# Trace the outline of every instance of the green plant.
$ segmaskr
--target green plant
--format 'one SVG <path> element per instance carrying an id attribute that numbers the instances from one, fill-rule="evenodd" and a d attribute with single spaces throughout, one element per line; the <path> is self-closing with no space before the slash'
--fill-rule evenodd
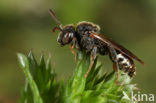
<path id="1" fill-rule="evenodd" d="M 75 71 L 72 77 L 65 83 L 61 81 L 56 81 L 56 76 L 55 72 L 51 69 L 50 63 L 50 59 L 48 59 L 45 64 L 44 58 L 45 57 L 41 56 L 40 63 L 38 64 L 31 51 L 28 56 L 28 57 L 22 54 L 17 54 L 21 68 L 22 68 L 26 77 L 26 83 L 24 88 L 22 92 L 22 95 L 20 101 L 22 103 L 135 103 L 129 99 L 130 94 L 135 88 L 134 84 L 130 84 L 131 79 L 125 73 L 124 75 L 122 71 L 119 72 L 119 79 L 120 85 L 116 85 L 116 78 L 117 80 L 116 74 L 114 71 L 110 73 L 105 73 L 102 75 L 99 74 L 102 65 L 96 59 L 92 68 L 86 79 L 84 75 L 88 69 L 90 64 L 90 55 L 89 53 L 81 52 L 81 50 L 78 54 L 78 58 L 77 65 L 75 69 Z"/>

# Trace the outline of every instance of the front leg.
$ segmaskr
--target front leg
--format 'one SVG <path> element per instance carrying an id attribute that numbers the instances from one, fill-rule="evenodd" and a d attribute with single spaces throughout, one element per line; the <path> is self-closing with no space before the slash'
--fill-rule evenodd
<path id="1" fill-rule="evenodd" d="M 94 46 L 91 52 L 90 61 L 89 69 L 88 70 L 85 74 L 85 79 L 87 77 L 94 63 L 95 58 L 96 60 L 97 52 L 97 48 L 98 47 Z"/>
<path id="2" fill-rule="evenodd" d="M 76 48 L 74 47 L 78 48 L 78 43 L 76 37 L 74 37 L 71 43 L 70 48 L 73 55 L 74 53 L 75 59 L 76 61 L 77 59 L 77 54 L 74 50 L 73 48 Z"/>

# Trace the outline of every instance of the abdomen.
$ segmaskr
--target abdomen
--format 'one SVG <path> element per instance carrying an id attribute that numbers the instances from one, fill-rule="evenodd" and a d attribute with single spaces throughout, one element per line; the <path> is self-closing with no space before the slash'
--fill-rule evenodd
<path id="1" fill-rule="evenodd" d="M 119 67 L 119 69 L 124 71 L 124 72 L 128 73 L 128 74 L 131 78 L 135 73 L 136 68 L 132 59 L 128 57 L 121 53 L 117 53 L 117 60 Z"/>

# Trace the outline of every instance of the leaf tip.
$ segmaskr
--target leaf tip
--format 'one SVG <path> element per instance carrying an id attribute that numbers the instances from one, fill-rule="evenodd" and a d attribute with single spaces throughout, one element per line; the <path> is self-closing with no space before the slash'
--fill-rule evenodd
<path id="1" fill-rule="evenodd" d="M 18 53 L 17 54 L 17 55 L 21 68 L 28 68 L 29 66 L 28 60 L 26 56 L 24 54 Z"/>

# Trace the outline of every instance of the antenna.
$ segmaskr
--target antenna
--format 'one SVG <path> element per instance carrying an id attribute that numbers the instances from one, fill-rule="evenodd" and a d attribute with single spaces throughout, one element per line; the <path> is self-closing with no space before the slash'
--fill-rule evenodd
<path id="1" fill-rule="evenodd" d="M 59 26 L 59 30 L 63 31 L 61 30 L 63 30 L 61 22 L 59 21 L 52 9 L 49 9 L 49 12 L 51 16 L 52 16 Z"/>

